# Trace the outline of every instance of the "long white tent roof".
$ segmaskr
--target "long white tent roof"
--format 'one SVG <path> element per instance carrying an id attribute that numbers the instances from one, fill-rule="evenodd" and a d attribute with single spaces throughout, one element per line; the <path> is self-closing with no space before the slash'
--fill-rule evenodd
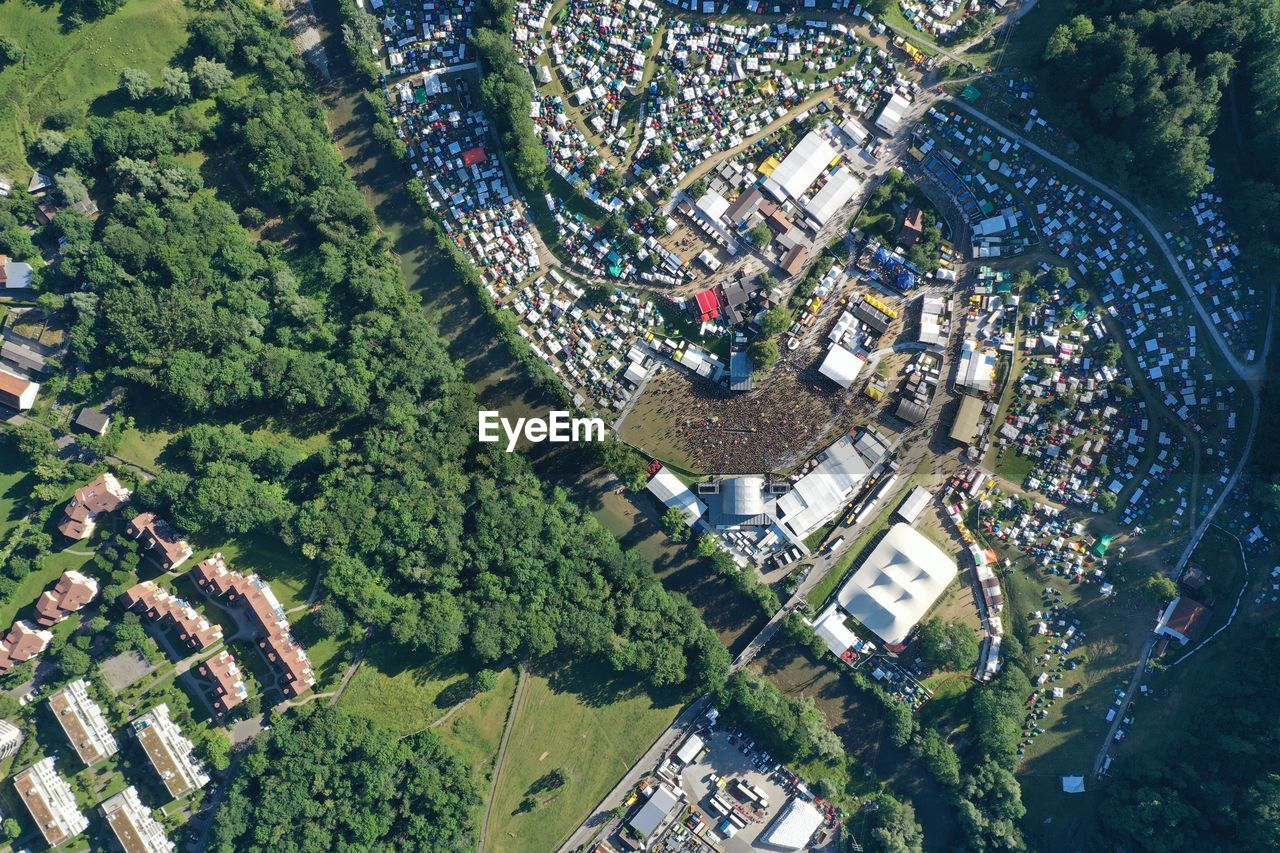
<path id="1" fill-rule="evenodd" d="M 842 167 L 834 171 L 820 190 L 805 205 L 806 212 L 821 225 L 826 225 L 833 215 L 852 199 L 859 186 L 859 181 L 846 168 Z"/>
<path id="2" fill-rule="evenodd" d="M 795 539 L 802 540 L 832 517 L 849 500 L 867 477 L 869 465 L 856 450 L 854 440 L 846 434 L 825 451 L 814 468 L 796 482 L 792 490 L 777 500 L 776 517 L 780 524 L 787 528 Z"/>
<path id="3" fill-rule="evenodd" d="M 842 607 L 890 645 L 902 645 L 913 628 L 957 575 L 957 565 L 951 558 L 921 534 L 905 523 L 898 523 L 892 527 L 859 569 L 840 590 L 838 600 Z"/>
<path id="4" fill-rule="evenodd" d="M 663 465 L 650 479 L 647 487 L 664 505 L 679 509 L 684 513 L 687 525 L 692 526 L 706 511 L 706 505 L 674 474 Z"/>
<path id="5" fill-rule="evenodd" d="M 836 158 L 837 152 L 818 131 L 810 131 L 795 147 L 766 180 L 764 187 L 777 197 L 779 189 L 792 199 L 800 199 L 822 172 Z"/>

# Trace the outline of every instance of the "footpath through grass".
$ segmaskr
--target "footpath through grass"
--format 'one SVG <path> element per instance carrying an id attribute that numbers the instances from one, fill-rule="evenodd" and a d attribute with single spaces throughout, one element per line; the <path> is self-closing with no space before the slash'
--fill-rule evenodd
<path id="1" fill-rule="evenodd" d="M 25 148 L 38 132 L 44 120 L 57 110 L 76 106 L 91 107 L 96 99 L 115 90 L 121 70 L 135 67 L 151 74 L 155 81 L 187 39 L 185 27 L 191 11 L 179 0 L 128 0 L 122 8 L 104 18 L 65 30 L 59 3 L 6 0 L 0 4 L 0 32 L 18 44 L 25 54 L 22 61 L 0 71 L 0 172 L 24 182 L 30 171 L 25 159 Z"/>
<path id="2" fill-rule="evenodd" d="M 548 851 L 556 849 L 670 724 L 682 708 L 682 698 L 676 695 L 656 698 L 618 678 L 603 664 L 582 662 L 548 674 L 530 674 L 523 701 L 516 717 L 494 802 L 487 844 L 493 851 Z M 558 789 L 538 791 L 538 781 L 557 768 L 565 773 L 568 782 Z M 521 803 L 531 794 L 537 803 L 531 810 L 521 811 Z"/>

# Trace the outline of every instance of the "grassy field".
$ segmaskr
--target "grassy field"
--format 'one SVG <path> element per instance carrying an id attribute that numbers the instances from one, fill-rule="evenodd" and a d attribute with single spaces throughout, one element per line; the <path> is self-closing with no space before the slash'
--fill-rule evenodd
<path id="1" fill-rule="evenodd" d="M 472 698 L 454 717 L 434 728 L 441 740 L 456 752 L 470 768 L 476 789 L 484 797 L 490 788 L 493 767 L 515 691 L 517 676 L 512 668 L 500 673 L 497 685 L 493 691 Z M 475 818 L 477 827 L 483 815 L 483 801 L 477 808 Z"/>
<path id="2" fill-rule="evenodd" d="M 577 664 L 548 675 L 531 675 L 514 725 L 497 790 L 487 839 L 493 851 L 555 850 L 676 716 L 681 708 L 677 697 L 657 702 L 647 693 L 621 685 L 603 665 Z M 567 784 L 557 790 L 537 795 L 537 808 L 517 814 L 518 806 L 539 779 L 558 768 L 568 776 Z"/>
<path id="3" fill-rule="evenodd" d="M 67 31 L 62 25 L 60 3 L 6 1 L 0 4 L 0 32 L 14 40 L 26 55 L 22 61 L 0 72 L 0 172 L 24 181 L 30 172 L 25 159 L 25 148 L 51 113 L 67 106 L 93 107 L 94 101 L 116 88 L 120 70 L 134 67 L 150 73 L 157 82 L 163 69 L 186 40 L 185 23 L 191 13 L 180 0 L 129 0 L 120 10 L 104 18 Z"/>
<path id="4" fill-rule="evenodd" d="M 176 433 L 160 429 L 141 428 L 134 426 L 125 431 L 116 455 L 123 460 L 148 470 L 155 471 L 160 469 L 157 459 L 169 442 L 175 437 Z"/>
<path id="5" fill-rule="evenodd" d="M 350 682 L 341 700 L 342 707 L 350 713 L 365 717 L 392 730 L 406 734 L 427 728 L 449 709 L 436 703 L 444 689 L 468 676 L 460 657 L 452 656 L 438 659 L 429 663 L 414 665 L 398 650 L 380 643 L 372 648 L 360 669 Z"/>

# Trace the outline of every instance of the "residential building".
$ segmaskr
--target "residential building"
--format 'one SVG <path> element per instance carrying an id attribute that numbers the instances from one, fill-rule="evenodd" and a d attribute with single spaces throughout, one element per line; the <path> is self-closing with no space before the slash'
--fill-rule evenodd
<path id="1" fill-rule="evenodd" d="M 91 766 L 118 752 L 119 746 L 102 711 L 89 695 L 87 683 L 83 679 L 72 682 L 60 690 L 50 695 L 48 702 L 50 708 L 71 745 L 86 766 Z"/>
<path id="2" fill-rule="evenodd" d="M 0 287 L 8 289 L 32 288 L 34 274 L 33 268 L 29 263 L 13 260 L 4 254 L 0 254 Z"/>
<path id="3" fill-rule="evenodd" d="M 18 620 L 0 641 L 0 676 L 17 665 L 32 659 L 45 650 L 53 638 L 53 634 L 25 620 Z"/>
<path id="4" fill-rule="evenodd" d="M 121 485 L 112 473 L 104 473 L 84 487 L 78 489 L 64 509 L 64 516 L 58 525 L 58 530 L 71 539 L 84 540 L 92 535 L 99 519 L 103 514 L 117 511 L 131 500 L 131 491 Z"/>
<path id="5" fill-rule="evenodd" d="M 121 597 L 120 601 L 125 608 L 137 611 L 153 622 L 168 622 L 177 633 L 178 639 L 191 649 L 202 650 L 212 645 L 224 636 L 220 626 L 209 621 L 184 600 L 175 596 L 151 581 L 144 581 L 127 590 Z"/>
<path id="6" fill-rule="evenodd" d="M 223 651 L 199 665 L 197 672 L 203 677 L 213 682 L 213 704 L 218 714 L 223 714 L 242 703 L 248 696 L 248 690 L 239 667 L 234 657 L 228 651 Z"/>
<path id="7" fill-rule="evenodd" d="M 0 359 L 25 374 L 46 372 L 48 365 L 45 356 L 30 346 L 12 339 L 6 339 L 0 346 Z"/>
<path id="8" fill-rule="evenodd" d="M 125 853 L 170 853 L 176 846 L 167 838 L 163 826 L 152 816 L 152 811 L 142 803 L 135 786 L 129 786 L 100 804 L 100 809 Z"/>
<path id="9" fill-rule="evenodd" d="M 25 738 L 23 730 L 9 722 L 4 720 L 0 720 L 0 760 L 7 758 L 16 752 Z"/>
<path id="10" fill-rule="evenodd" d="M 192 555 L 192 548 L 165 520 L 150 512 L 146 512 L 137 516 L 129 522 L 126 531 L 130 538 L 138 540 L 145 549 L 152 552 L 155 560 L 167 571 L 174 571 Z"/>
<path id="11" fill-rule="evenodd" d="M 0 367 L 0 404 L 22 411 L 29 410 L 34 404 L 40 385 L 17 375 Z"/>
<path id="12" fill-rule="evenodd" d="M 48 844 L 53 848 L 83 832 L 88 826 L 88 821 L 77 807 L 74 794 L 69 784 L 56 774 L 53 757 L 47 757 L 18 773 L 14 778 L 15 789 Z"/>
<path id="13" fill-rule="evenodd" d="M 1207 624 L 1209 616 L 1209 608 L 1185 596 L 1180 596 L 1173 599 L 1161 613 L 1155 631 L 1158 636 L 1168 637 L 1177 640 L 1182 646 L 1198 639 Z"/>
<path id="14" fill-rule="evenodd" d="M 229 569 L 222 555 L 218 553 L 200 563 L 192 573 L 192 577 L 202 589 L 214 595 L 224 596 L 233 602 L 241 602 L 260 633 L 259 646 L 267 660 L 279 671 L 282 691 L 289 697 L 299 696 L 315 685 L 315 678 L 305 651 L 292 635 L 291 627 L 284 610 L 268 584 L 255 574 L 246 577 Z"/>
<path id="15" fill-rule="evenodd" d="M 51 627 L 84 607 L 98 596 L 99 588 L 97 580 L 74 570 L 69 570 L 62 575 L 52 589 L 44 591 L 35 604 L 36 622 L 45 627 Z"/>
<path id="16" fill-rule="evenodd" d="M 170 795 L 176 799 L 200 788 L 209 782 L 209 777 L 205 772 L 201 763 L 194 755 L 194 746 L 182 733 L 178 726 L 171 720 L 167 704 L 162 703 L 132 722 L 132 729 L 152 765 L 163 781 Z"/>
<path id="17" fill-rule="evenodd" d="M 110 424 L 110 416 L 99 410 L 85 406 L 79 413 L 74 421 L 73 426 L 76 430 L 99 436 L 103 435 L 108 431 Z"/>

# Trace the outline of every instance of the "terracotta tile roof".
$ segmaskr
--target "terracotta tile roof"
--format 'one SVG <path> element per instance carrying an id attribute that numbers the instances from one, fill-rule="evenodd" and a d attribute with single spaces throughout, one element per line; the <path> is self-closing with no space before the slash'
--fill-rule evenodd
<path id="1" fill-rule="evenodd" d="M 121 602 L 126 608 L 141 611 L 149 619 L 157 622 L 166 621 L 177 629 L 179 638 L 189 647 L 199 650 L 209 647 L 224 636 L 221 626 L 210 622 L 183 599 L 178 598 L 151 581 L 144 581 L 127 590 L 121 597 Z"/>
<path id="2" fill-rule="evenodd" d="M 83 539 L 91 535 L 100 514 L 116 511 L 128 503 L 131 497 L 131 491 L 122 486 L 114 475 L 105 473 L 77 491 L 73 497 L 64 508 L 64 516 L 57 528 L 65 535 L 74 539 Z"/>
<path id="3" fill-rule="evenodd" d="M 39 628 L 33 623 L 23 620 L 16 621 L 0 642 L 0 673 L 6 672 L 17 664 L 30 660 L 42 652 L 47 647 L 53 636 L 49 631 Z"/>
<path id="4" fill-rule="evenodd" d="M 54 625 L 72 613 L 79 611 L 97 596 L 99 587 L 97 581 L 84 575 L 77 571 L 71 570 L 63 574 L 52 589 L 45 591 L 35 605 L 38 623 L 47 627 Z"/>
<path id="5" fill-rule="evenodd" d="M 15 408 L 22 408 L 21 397 L 33 383 L 28 380 L 4 370 L 0 370 L 0 403 Z"/>
<path id="6" fill-rule="evenodd" d="M 247 698 L 248 692 L 239 667 L 234 657 L 229 652 L 223 651 L 201 664 L 197 671 L 203 676 L 212 680 L 215 684 L 214 705 L 219 712 L 224 712 L 238 705 Z"/>
<path id="7" fill-rule="evenodd" d="M 281 605 L 268 584 L 255 574 L 247 577 L 229 569 L 221 554 L 216 554 L 198 564 L 191 574 L 201 588 L 216 595 L 223 595 L 234 601 L 240 601 L 262 635 L 259 645 L 269 661 L 281 671 L 284 692 L 291 697 L 305 692 L 316 683 L 305 649 L 292 638 L 290 624 Z"/>
<path id="8" fill-rule="evenodd" d="M 146 512 L 137 516 L 128 523 L 127 532 L 130 537 L 138 540 L 146 549 L 155 551 L 156 559 L 165 570 L 174 570 L 192 555 L 192 548 L 165 520 L 150 512 Z"/>

